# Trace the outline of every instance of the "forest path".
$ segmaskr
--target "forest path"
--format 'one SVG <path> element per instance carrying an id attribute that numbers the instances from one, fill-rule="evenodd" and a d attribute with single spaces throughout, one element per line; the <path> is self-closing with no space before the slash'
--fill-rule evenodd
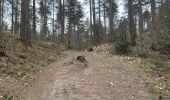
<path id="1" fill-rule="evenodd" d="M 148 91 L 146 84 L 146 83 L 141 76 L 138 70 L 134 67 L 125 65 L 124 63 L 119 60 L 115 59 L 110 59 L 97 56 L 98 55 L 94 53 L 84 52 L 74 52 L 74 56 L 83 55 L 85 56 L 88 62 L 88 66 L 87 67 L 83 64 L 77 61 L 73 61 L 72 51 L 68 51 L 67 53 L 66 51 L 67 58 L 52 64 L 43 71 L 38 74 L 34 77 L 32 85 L 25 89 L 19 97 L 19 100 L 152 100 L 151 97 L 152 96 Z"/>

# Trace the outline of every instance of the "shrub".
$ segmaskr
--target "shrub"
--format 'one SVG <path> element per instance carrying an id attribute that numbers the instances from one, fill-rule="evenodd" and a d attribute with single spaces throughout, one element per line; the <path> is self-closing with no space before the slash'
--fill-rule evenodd
<path id="1" fill-rule="evenodd" d="M 131 47 L 130 49 L 130 53 L 135 56 L 137 57 L 144 58 L 148 58 L 150 55 L 149 51 L 147 49 L 143 49 L 140 47 Z"/>
<path id="2" fill-rule="evenodd" d="M 17 56 L 22 59 L 27 59 L 28 58 L 26 54 L 21 54 Z"/>
<path id="3" fill-rule="evenodd" d="M 166 45 L 162 45 L 164 46 L 159 49 L 159 50 L 161 54 L 170 54 L 170 44 L 164 44 Z"/>
<path id="4" fill-rule="evenodd" d="M 115 49 L 115 53 L 118 54 L 128 54 L 130 51 L 130 44 L 127 42 L 117 42 L 114 47 Z"/>

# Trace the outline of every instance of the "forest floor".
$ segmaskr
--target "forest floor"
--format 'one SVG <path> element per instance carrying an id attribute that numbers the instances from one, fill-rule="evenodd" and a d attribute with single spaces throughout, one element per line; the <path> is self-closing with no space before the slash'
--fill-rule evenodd
<path id="1" fill-rule="evenodd" d="M 135 66 L 135 62 L 139 61 L 131 58 L 125 58 L 117 56 L 112 56 L 108 57 L 104 56 L 99 53 L 95 52 L 89 53 L 91 52 L 76 52 L 68 51 L 64 53 L 68 56 L 62 60 L 52 64 L 41 72 L 34 76 L 31 82 L 28 87 L 23 90 L 19 95 L 18 99 L 21 100 L 150 100 L 154 100 L 152 94 L 148 91 L 150 90 L 147 82 L 143 78 L 141 72 Z M 84 55 L 88 62 L 87 66 L 73 59 L 73 55 L 76 57 L 80 55 Z M 131 63 L 127 62 L 130 61 Z"/>
<path id="2" fill-rule="evenodd" d="M 170 78 L 167 70 L 162 73 L 155 73 L 156 68 L 151 65 L 159 65 L 157 57 L 154 56 L 156 64 L 152 64 L 150 60 L 146 59 L 142 59 L 138 57 L 132 56 L 125 56 L 115 55 L 111 54 L 109 50 L 112 48 L 112 45 L 102 45 L 95 48 L 93 52 L 81 51 L 69 51 L 57 50 L 58 46 L 56 46 L 50 43 L 41 43 L 36 54 L 36 56 L 34 52 L 27 55 L 25 52 L 21 52 L 22 56 L 17 54 L 12 56 L 11 60 L 8 66 L 1 67 L 1 71 L 5 74 L 0 75 L 0 100 L 64 100 L 169 100 L 169 84 Z M 76 57 L 81 55 L 85 56 L 86 60 L 88 61 L 87 65 L 76 60 Z M 163 63 L 161 59 L 161 67 Z M 160 99 L 161 95 L 163 97 L 163 99 Z M 29 56 L 31 54 L 35 56 Z M 19 62 L 23 62 L 24 60 L 24 64 Z M 22 69 L 26 67 L 28 69 Z M 152 70 L 154 70 L 154 75 L 152 71 Z M 28 74 L 30 76 L 27 79 Z M 39 62 L 38 64 L 34 62 Z M 35 67 L 28 67 L 33 66 Z M 19 73 L 26 73 L 22 74 Z"/>

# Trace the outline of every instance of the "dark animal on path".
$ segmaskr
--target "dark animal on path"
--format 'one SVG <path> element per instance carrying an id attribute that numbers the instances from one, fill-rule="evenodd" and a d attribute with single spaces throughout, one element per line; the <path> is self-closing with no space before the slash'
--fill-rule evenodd
<path id="1" fill-rule="evenodd" d="M 77 58 L 78 62 L 79 60 L 82 64 L 83 62 L 87 67 L 87 63 L 88 63 L 86 59 L 83 55 L 79 56 Z"/>
<path id="2" fill-rule="evenodd" d="M 92 48 L 90 48 L 86 51 L 91 52 L 95 50 Z"/>
<path id="3" fill-rule="evenodd" d="M 163 99 L 162 96 L 159 96 L 158 100 L 162 100 Z"/>

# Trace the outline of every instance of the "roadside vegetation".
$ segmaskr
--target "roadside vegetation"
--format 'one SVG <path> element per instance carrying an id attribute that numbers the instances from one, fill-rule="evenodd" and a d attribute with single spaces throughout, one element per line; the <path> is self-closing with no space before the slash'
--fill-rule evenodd
<path id="1" fill-rule="evenodd" d="M 139 67 L 144 74 L 144 76 L 145 74 L 144 79 L 145 77 L 151 87 L 152 90 L 151 91 L 154 95 L 161 96 L 159 97 L 164 99 L 162 100 L 168 100 L 170 95 L 170 60 L 167 55 L 162 55 L 157 52 L 153 52 L 148 58 L 144 59 L 142 59 L 141 64 L 140 62 Z"/>
<path id="2" fill-rule="evenodd" d="M 19 92 L 22 87 L 22 84 L 27 84 L 27 81 L 31 79 L 33 75 L 34 75 L 41 71 L 50 64 L 55 62 L 66 56 L 62 53 L 65 49 L 64 45 L 57 43 L 58 42 L 42 41 L 42 40 L 37 42 L 32 48 L 30 47 L 29 49 L 25 50 L 25 46 L 23 45 L 22 41 L 16 38 L 14 38 L 9 35 L 2 35 L 4 36 L 0 38 L 0 47 L 3 47 L 1 48 L 0 57 L 0 81 L 4 81 L 4 83 L 1 83 L 0 90 L 0 99 L 7 100 L 13 100 L 16 95 L 14 91 L 18 91 Z M 21 88 L 19 88 L 17 86 L 18 84 Z"/>
<path id="3" fill-rule="evenodd" d="M 30 48 L 26 50 L 25 49 L 21 41 L 19 41 L 18 39 L 16 44 L 13 43 L 17 40 L 9 38 L 7 39 L 9 40 L 5 40 L 5 37 L 2 37 L 0 46 L 2 46 L 6 45 L 5 50 L 5 52 L 1 52 L 0 65 L 0 75 L 5 75 L 16 78 L 17 79 L 24 79 L 29 78 L 34 74 L 38 72 L 44 67 L 45 67 L 54 62 L 58 60 L 65 55 L 62 54 L 62 53 L 65 48 L 60 44 L 51 42 L 39 41 L 36 45 L 36 47 Z M 13 46 L 15 45 L 15 47 Z M 8 43 L 5 43 L 6 42 Z"/>

